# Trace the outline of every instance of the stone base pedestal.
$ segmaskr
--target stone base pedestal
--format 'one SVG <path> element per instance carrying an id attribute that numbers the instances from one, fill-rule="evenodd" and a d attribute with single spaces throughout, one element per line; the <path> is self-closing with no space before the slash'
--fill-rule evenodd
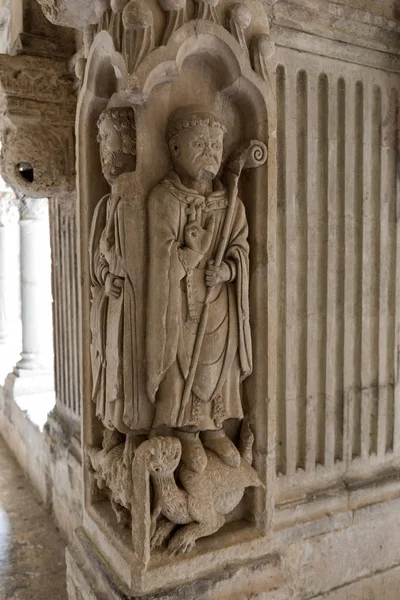
<path id="1" fill-rule="evenodd" d="M 166 591 L 158 592 L 139 596 L 131 593 L 118 582 L 95 548 L 82 530 L 76 530 L 74 542 L 66 551 L 68 600 L 207 600 L 274 600 L 287 600 L 291 595 L 285 583 L 280 557 L 276 554 L 270 555 L 260 560 L 232 567 L 210 577 L 197 580 Z M 187 579 L 190 580 L 190 572 Z"/>

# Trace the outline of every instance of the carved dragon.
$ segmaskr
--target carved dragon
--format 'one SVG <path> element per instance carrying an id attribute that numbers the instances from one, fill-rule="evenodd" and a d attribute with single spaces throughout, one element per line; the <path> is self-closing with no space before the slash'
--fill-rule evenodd
<path id="1" fill-rule="evenodd" d="M 155 490 L 155 503 L 152 518 L 152 549 L 162 545 L 178 525 L 185 525 L 172 536 L 167 548 L 174 554 L 188 552 L 194 547 L 197 539 L 213 534 L 225 524 L 225 515 L 229 514 L 240 502 L 247 487 L 258 487 L 263 485 L 252 465 L 252 449 L 254 438 L 249 426 L 246 422 L 242 428 L 241 443 L 241 460 L 239 468 L 230 467 L 211 451 L 206 450 L 208 462 L 204 472 L 196 473 L 185 466 L 183 461 L 179 468 L 179 480 L 184 488 L 179 488 L 175 480 L 174 473 L 180 462 L 182 450 L 180 440 L 172 437 L 156 437 L 149 441 L 150 456 L 148 466 Z"/>
<path id="2" fill-rule="evenodd" d="M 173 533 L 167 548 L 174 554 L 189 552 L 199 538 L 213 534 L 225 524 L 225 516 L 235 509 L 241 500 L 247 487 L 258 487 L 263 485 L 252 465 L 252 450 L 254 437 L 246 420 L 242 426 L 240 445 L 241 462 L 238 468 L 229 466 L 210 450 L 206 450 L 207 465 L 203 473 L 196 473 L 181 463 L 182 447 L 180 440 L 174 437 L 155 437 L 147 441 L 142 447 L 146 447 L 146 469 L 153 482 L 154 496 L 151 531 L 151 549 L 162 546 Z M 130 513 L 132 509 L 134 454 L 133 448 L 130 458 L 124 457 L 124 445 L 116 439 L 104 449 L 88 448 L 89 466 L 94 473 L 98 488 L 107 490 L 118 521 L 126 526 L 130 526 Z M 174 478 L 178 468 L 178 480 L 183 487 L 179 487 Z M 184 526 L 174 532 L 178 525 Z"/>

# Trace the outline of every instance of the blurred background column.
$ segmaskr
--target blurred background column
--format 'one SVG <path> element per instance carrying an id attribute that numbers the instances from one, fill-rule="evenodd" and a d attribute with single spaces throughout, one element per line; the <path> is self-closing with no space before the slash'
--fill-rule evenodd
<path id="1" fill-rule="evenodd" d="M 6 380 L 6 388 L 12 388 L 14 397 L 46 392 L 53 392 L 54 388 L 52 334 L 51 260 L 50 255 L 48 204 L 47 199 L 33 199 L 24 197 L 20 202 L 19 208 L 20 214 L 19 226 L 20 230 L 20 279 L 21 299 L 22 349 L 20 359 Z"/>
<path id="2" fill-rule="evenodd" d="M 20 350 L 21 329 L 19 320 L 20 312 L 19 273 L 19 260 L 18 201 L 13 191 L 0 181 L 0 384 L 11 367 L 16 355 Z"/>

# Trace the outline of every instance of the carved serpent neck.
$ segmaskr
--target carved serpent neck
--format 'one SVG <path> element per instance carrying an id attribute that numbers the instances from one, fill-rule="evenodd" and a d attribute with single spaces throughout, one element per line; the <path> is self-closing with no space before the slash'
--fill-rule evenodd
<path id="1" fill-rule="evenodd" d="M 152 473 L 152 480 L 160 503 L 162 514 L 171 521 L 178 524 L 183 524 L 191 521 L 188 511 L 188 494 L 183 490 L 179 489 L 175 481 L 173 474 L 162 476 Z"/>

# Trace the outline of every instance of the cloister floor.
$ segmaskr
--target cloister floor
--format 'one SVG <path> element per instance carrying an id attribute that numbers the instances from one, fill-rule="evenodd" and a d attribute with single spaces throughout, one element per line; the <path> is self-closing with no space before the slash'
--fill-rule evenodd
<path id="1" fill-rule="evenodd" d="M 15 459 L 0 436 L 0 600 L 67 600 L 65 577 L 65 543 L 49 514 L 21 470 Z"/>

